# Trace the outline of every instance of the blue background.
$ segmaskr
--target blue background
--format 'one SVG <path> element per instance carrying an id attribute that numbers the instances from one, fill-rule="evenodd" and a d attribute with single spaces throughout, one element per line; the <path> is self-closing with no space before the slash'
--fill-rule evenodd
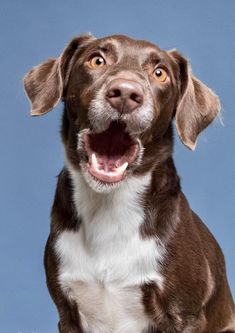
<path id="1" fill-rule="evenodd" d="M 90 31 L 99 37 L 115 33 L 127 34 L 137 38 L 150 40 L 165 49 L 177 48 L 191 61 L 193 72 L 220 96 L 222 107 L 223 127 L 218 119 L 201 135 L 196 152 L 189 152 L 176 137 L 175 158 L 178 171 L 182 179 L 182 185 L 192 207 L 206 223 L 219 242 L 225 255 L 229 280 L 234 295 L 235 293 L 235 267 L 234 263 L 235 241 L 235 158 L 234 150 L 235 136 L 234 96 L 235 80 L 235 1 L 156 0 L 142 1 L 133 0 L 97 1 L 32 0 L 12 1 L 1 1 L 0 18 L 1 43 L 0 64 L 1 79 L 0 84 L 0 144 L 1 148 L 0 179 L 1 192 L 0 197 L 1 208 L 0 213 L 0 333 L 51 333 L 56 332 L 57 314 L 46 288 L 42 257 L 45 243 L 49 232 L 49 218 L 56 182 L 56 177 L 63 164 L 63 150 L 60 140 L 59 132 L 62 106 L 58 106 L 54 111 L 44 117 L 34 118 L 29 117 L 29 104 L 23 92 L 22 77 L 33 66 L 52 56 L 57 56 L 71 38 L 84 32 Z"/>

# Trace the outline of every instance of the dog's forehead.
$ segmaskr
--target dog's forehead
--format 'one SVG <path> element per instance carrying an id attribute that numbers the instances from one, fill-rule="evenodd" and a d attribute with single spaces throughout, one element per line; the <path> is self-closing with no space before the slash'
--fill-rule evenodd
<path id="1" fill-rule="evenodd" d="M 162 50 L 156 45 L 148 41 L 144 40 L 140 40 L 134 39 L 124 35 L 113 35 L 103 38 L 97 39 L 92 43 L 94 48 L 99 47 L 97 48 L 104 49 L 112 49 L 112 51 L 118 53 L 120 58 L 127 57 L 136 57 L 141 58 L 144 60 L 151 54 L 155 54 L 161 57 L 166 56 L 166 51 Z"/>
<path id="2" fill-rule="evenodd" d="M 128 48 L 147 49 L 158 51 L 161 51 L 161 49 L 156 45 L 148 41 L 144 40 L 133 39 L 133 38 L 123 35 L 114 35 L 110 36 L 100 39 L 101 42 L 110 42 L 117 46 L 123 45 Z"/>

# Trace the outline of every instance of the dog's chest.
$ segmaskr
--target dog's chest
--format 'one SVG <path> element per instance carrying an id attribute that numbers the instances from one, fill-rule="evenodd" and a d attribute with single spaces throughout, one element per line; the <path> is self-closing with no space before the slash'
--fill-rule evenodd
<path id="1" fill-rule="evenodd" d="M 133 332 L 140 333 L 151 324 L 144 311 L 142 300 L 141 284 L 150 281 L 155 281 L 159 287 L 163 288 L 163 278 L 159 271 L 159 263 L 163 255 L 163 248 L 157 245 L 154 239 L 142 239 L 138 228 L 143 221 L 144 215 L 143 209 L 138 201 L 139 194 L 134 196 L 121 190 L 115 197 L 109 195 L 102 197 L 90 192 L 83 188 L 83 193 L 77 192 L 75 187 L 74 197 L 78 211 L 82 218 L 82 223 L 80 228 L 77 232 L 65 231 L 61 234 L 56 243 L 56 250 L 60 258 L 59 281 L 66 295 L 77 302 L 84 331 L 88 333 L 99 333 L 118 332 L 129 333 Z M 84 195 L 87 199 L 88 192 L 90 197 L 88 202 L 84 203 Z M 139 184 L 139 190 L 145 188 Z"/>

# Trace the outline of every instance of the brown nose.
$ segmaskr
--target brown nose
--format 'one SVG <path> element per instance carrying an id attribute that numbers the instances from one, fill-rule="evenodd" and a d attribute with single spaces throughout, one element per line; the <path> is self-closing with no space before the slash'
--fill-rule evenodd
<path id="1" fill-rule="evenodd" d="M 131 112 L 143 104 L 143 89 L 140 83 L 131 80 L 121 79 L 115 79 L 111 81 L 107 88 L 106 98 L 110 105 L 114 108 L 121 113 L 127 113 Z"/>

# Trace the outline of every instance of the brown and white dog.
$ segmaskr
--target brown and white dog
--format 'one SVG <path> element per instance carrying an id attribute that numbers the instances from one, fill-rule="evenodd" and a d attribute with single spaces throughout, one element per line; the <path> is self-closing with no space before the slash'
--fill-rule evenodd
<path id="1" fill-rule="evenodd" d="M 191 149 L 195 148 L 198 134 L 211 123 L 219 111 L 219 100 L 213 92 L 191 74 L 187 61 L 175 50 L 167 52 L 148 42 L 117 35 L 98 39 L 88 34 L 72 40 L 60 56 L 49 60 L 34 68 L 26 75 L 24 81 L 26 92 L 32 104 L 32 115 L 38 116 L 47 113 L 63 98 L 64 110 L 61 130 L 65 153 L 65 166 L 59 176 L 52 212 L 51 232 L 46 246 L 45 263 L 48 287 L 60 315 L 59 327 L 60 333 L 157 333 L 161 332 L 202 333 L 235 332 L 235 315 L 233 302 L 227 281 L 224 260 L 220 248 L 207 228 L 191 209 L 181 190 L 179 180 L 172 157 L 173 136 L 172 123 L 174 118 L 177 131 L 183 143 Z"/>

